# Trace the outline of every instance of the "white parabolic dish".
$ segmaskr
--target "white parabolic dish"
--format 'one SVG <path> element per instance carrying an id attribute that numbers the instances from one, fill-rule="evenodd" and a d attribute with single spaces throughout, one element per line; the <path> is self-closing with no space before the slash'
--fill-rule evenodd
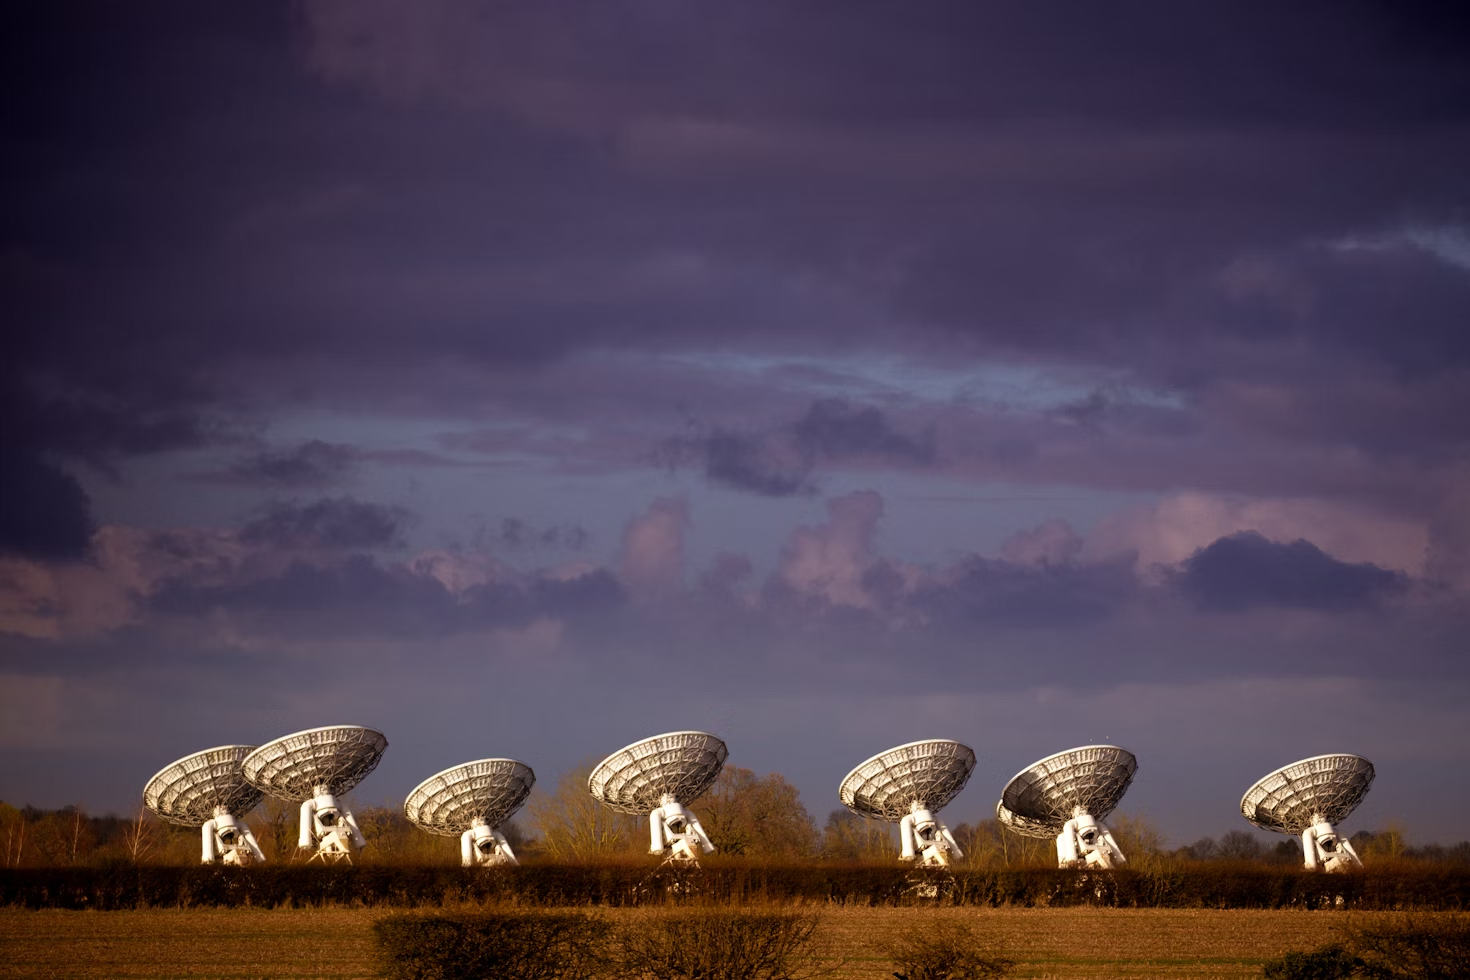
<path id="1" fill-rule="evenodd" d="M 318 786 L 325 786 L 332 795 L 344 795 L 361 782 L 377 765 L 388 744 L 386 737 L 380 732 L 359 726 L 327 726 L 294 733 L 267 743 L 249 754 L 242 762 L 243 775 L 252 784 L 272 796 L 296 802 L 303 802 L 314 797 Z"/>
<path id="2" fill-rule="evenodd" d="M 1262 829 L 1298 836 L 1321 818 L 1334 825 L 1345 819 L 1362 802 L 1375 776 L 1374 767 L 1366 758 L 1352 754 L 1329 754 L 1304 759 L 1272 772 L 1252 786 L 1241 800 L 1241 811 L 1245 818 Z"/>
<path id="3" fill-rule="evenodd" d="M 915 804 L 934 813 L 949 803 L 965 786 L 976 762 L 974 751 L 958 741 L 940 739 L 919 741 L 898 746 L 874 756 L 854 768 L 840 783 L 839 796 L 844 805 L 861 816 L 894 822 L 900 821 L 911 813 Z"/>
<path id="4" fill-rule="evenodd" d="M 1011 829 L 1026 836 L 1056 837 L 1079 808 L 1101 821 L 1116 808 L 1136 773 L 1137 761 L 1132 753 L 1116 746 L 1092 745 L 1071 749 L 1042 759 L 1018 773 L 1007 785 L 997 806 L 997 819 Z"/>
<path id="5" fill-rule="evenodd" d="M 408 819 L 425 831 L 439 835 L 458 837 L 479 818 L 493 829 L 503 824 L 523 805 L 535 781 L 533 769 L 518 761 L 500 758 L 490 758 L 462 764 L 445 770 L 425 780 L 408 795 L 405 804 L 405 813 Z"/>
<path id="6" fill-rule="evenodd" d="M 163 768 L 148 781 L 144 790 L 144 804 L 162 819 L 170 823 L 198 828 L 213 818 L 215 807 L 225 807 L 232 816 L 242 817 L 253 810 L 263 796 L 263 792 L 245 780 L 242 771 L 242 760 L 256 748 L 249 745 L 229 745 L 209 749 L 184 757 Z"/>
<path id="7" fill-rule="evenodd" d="M 594 797 L 612 809 L 631 814 L 647 814 L 660 807 L 663 796 L 670 796 L 682 804 L 692 803 L 712 785 L 722 769 L 728 755 L 726 744 L 718 736 L 698 731 L 681 731 L 654 736 L 631 744 L 610 755 L 595 767 L 589 777 L 588 788 Z"/>

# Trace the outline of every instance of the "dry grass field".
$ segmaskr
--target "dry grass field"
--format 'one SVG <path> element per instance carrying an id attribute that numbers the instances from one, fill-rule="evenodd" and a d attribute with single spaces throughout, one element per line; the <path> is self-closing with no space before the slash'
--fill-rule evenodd
<path id="1" fill-rule="evenodd" d="M 818 952 L 825 965 L 835 966 L 834 980 L 891 980 L 891 964 L 874 946 L 914 921 L 943 916 L 966 921 L 1018 963 L 1014 976 L 1034 978 L 1258 978 L 1262 961 L 1292 949 L 1309 949 L 1330 941 L 1350 918 L 1341 912 L 1061 909 L 834 909 L 824 912 Z M 104 912 L 30 911 L 0 909 L 0 978 L 365 978 L 375 976 L 371 924 L 381 911 L 365 909 L 285 910 L 161 910 Z M 613 910 L 610 917 L 657 914 L 634 910 Z M 1359 921 L 1375 913 L 1353 913 Z"/>

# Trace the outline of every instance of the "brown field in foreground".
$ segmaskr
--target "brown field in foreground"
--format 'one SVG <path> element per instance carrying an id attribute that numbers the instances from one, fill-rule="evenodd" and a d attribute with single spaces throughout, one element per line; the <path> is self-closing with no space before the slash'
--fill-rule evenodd
<path id="1" fill-rule="evenodd" d="M 1033 978 L 1239 978 L 1260 976 L 1260 963 L 1291 949 L 1311 949 L 1334 939 L 1350 919 L 1360 922 L 1391 913 L 1219 910 L 889 908 L 825 910 L 816 955 L 836 969 L 833 980 L 891 980 L 892 965 L 875 946 L 915 922 L 942 916 L 967 922 L 1019 964 L 1013 976 Z M 370 926 L 382 911 L 358 909 L 278 910 L 159 910 L 104 912 L 28 911 L 0 909 L 0 978 L 368 978 L 376 975 Z M 641 910 L 607 910 L 610 917 L 658 914 Z"/>

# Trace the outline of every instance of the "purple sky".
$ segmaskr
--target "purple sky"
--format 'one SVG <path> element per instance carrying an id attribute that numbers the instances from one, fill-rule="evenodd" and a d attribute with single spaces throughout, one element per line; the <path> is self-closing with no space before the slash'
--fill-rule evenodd
<path id="1" fill-rule="evenodd" d="M 723 735 L 736 765 L 786 773 L 821 820 L 848 768 L 888 745 L 929 736 L 964 740 L 981 760 L 949 823 L 989 816 L 1006 777 L 1036 758 L 1080 743 L 1115 741 L 1141 759 L 1124 811 L 1151 816 L 1175 843 L 1240 828 L 1239 795 L 1269 769 L 1311 754 L 1351 750 L 1374 760 L 1379 779 L 1348 831 L 1400 821 L 1413 841 L 1462 839 L 1470 789 L 1470 482 L 1470 32 L 1452 4 L 669 2 L 307 2 L 299 4 L 45 4 L 13 17 L 7 40 L 0 275 L 7 324 L 0 347 L 0 799 L 124 811 L 154 771 L 185 752 L 339 722 L 380 727 L 393 745 L 358 800 L 394 802 L 438 768 L 490 754 L 524 759 L 543 779 L 650 733 L 693 726 Z"/>

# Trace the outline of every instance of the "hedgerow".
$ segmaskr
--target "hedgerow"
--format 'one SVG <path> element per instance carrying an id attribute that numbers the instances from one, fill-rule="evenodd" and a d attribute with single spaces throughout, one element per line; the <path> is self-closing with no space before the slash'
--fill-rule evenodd
<path id="1" fill-rule="evenodd" d="M 648 864 L 539 864 L 497 869 L 372 864 L 327 866 L 291 863 L 238 868 L 218 866 L 136 866 L 0 869 L 0 905 L 34 908 L 109 909 L 236 906 L 279 908 L 349 905 L 398 908 L 494 902 L 532 907 L 621 906 L 668 903 L 688 894 L 723 903 L 814 903 L 859 906 L 890 906 L 928 901 L 951 905 L 1032 907 L 1089 905 L 1148 908 L 1298 908 L 1470 910 L 1470 871 L 1462 869 L 1370 871 L 1345 875 L 1319 875 L 1287 868 L 1241 866 L 1168 871 L 1085 872 L 1053 869 L 983 870 L 924 875 L 900 866 L 771 866 L 726 864 L 692 872 L 658 873 Z"/>

